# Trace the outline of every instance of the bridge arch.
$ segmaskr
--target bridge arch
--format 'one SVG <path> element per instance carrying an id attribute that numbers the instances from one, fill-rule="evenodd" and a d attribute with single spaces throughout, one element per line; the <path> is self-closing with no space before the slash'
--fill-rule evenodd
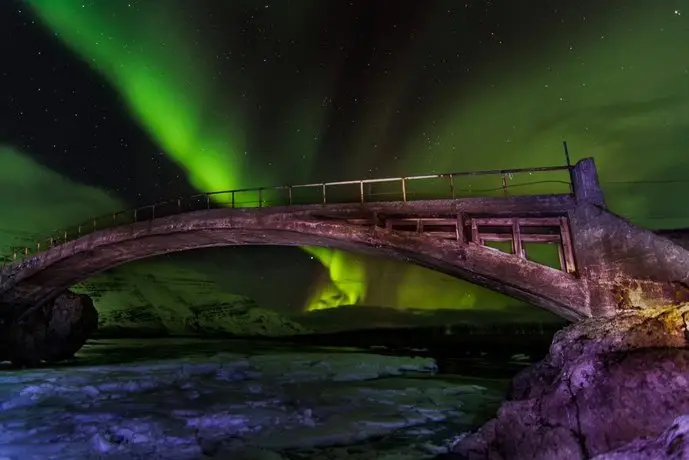
<path id="1" fill-rule="evenodd" d="M 30 307 L 43 304 L 78 282 L 98 273 L 132 261 L 169 253 L 201 248 L 242 245 L 323 246 L 410 262 L 465 280 L 549 310 L 567 319 L 576 320 L 586 316 L 585 295 L 580 280 L 567 273 L 537 264 L 484 246 L 388 229 L 357 226 L 342 220 L 322 218 L 323 206 L 306 206 L 299 210 L 282 207 L 271 208 L 213 209 L 184 213 L 102 230 L 49 249 L 22 262 L 8 267 L 2 272 L 1 303 Z"/>

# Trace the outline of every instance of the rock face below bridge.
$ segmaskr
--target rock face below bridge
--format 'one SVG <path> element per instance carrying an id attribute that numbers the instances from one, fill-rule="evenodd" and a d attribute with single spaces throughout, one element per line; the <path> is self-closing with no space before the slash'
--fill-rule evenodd
<path id="1" fill-rule="evenodd" d="M 654 439 L 638 439 L 628 444 L 623 447 L 607 453 L 597 456 L 592 460 L 630 460 L 634 459 L 643 460 L 655 460 L 659 459 L 674 460 L 684 460 L 689 458 L 689 415 L 676 418 L 671 427 L 664 431 L 661 435 Z"/>
<path id="2" fill-rule="evenodd" d="M 2 346 L 0 350 L 0 361 L 10 361 L 16 364 L 33 364 L 43 361 L 50 362 L 59 361 L 71 358 L 85 343 L 88 338 L 98 328 L 98 314 L 90 297 L 86 295 L 66 291 L 50 303 L 29 313 L 18 321 L 9 320 L 2 328 Z"/>
<path id="3" fill-rule="evenodd" d="M 453 450 L 466 459 L 577 459 L 687 458 L 686 443 L 679 434 L 687 424 L 681 416 L 689 413 L 689 350 L 687 346 L 687 323 L 689 319 L 689 305 L 676 308 L 660 308 L 625 313 L 612 318 L 594 318 L 572 325 L 556 334 L 547 357 L 541 362 L 523 371 L 514 378 L 506 400 L 498 411 L 497 417 L 458 443 Z"/>

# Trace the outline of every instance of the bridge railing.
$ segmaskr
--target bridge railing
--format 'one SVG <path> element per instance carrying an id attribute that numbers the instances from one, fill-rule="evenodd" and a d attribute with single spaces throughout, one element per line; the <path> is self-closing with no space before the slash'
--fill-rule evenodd
<path id="1" fill-rule="evenodd" d="M 101 230 L 183 213 L 218 208 L 246 208 L 305 205 L 386 202 L 397 201 L 401 202 L 435 199 L 455 199 L 459 198 L 557 193 L 571 193 L 571 166 L 549 166 L 545 167 L 461 172 L 415 176 L 316 183 L 296 185 L 252 188 L 201 193 L 95 217 L 76 226 L 61 230 L 48 237 L 29 245 L 12 247 L 2 258 L 2 265 L 17 262 L 54 247 Z"/>

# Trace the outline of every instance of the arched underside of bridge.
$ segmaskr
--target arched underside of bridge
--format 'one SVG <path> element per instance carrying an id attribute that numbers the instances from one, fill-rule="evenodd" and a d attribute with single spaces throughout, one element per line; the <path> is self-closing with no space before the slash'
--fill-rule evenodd
<path id="1" fill-rule="evenodd" d="M 425 235 L 377 228 L 363 227 L 337 220 L 320 218 L 312 212 L 287 212 L 276 209 L 214 209 L 167 217 L 103 230 L 53 248 L 4 270 L 0 302 L 6 305 L 20 305 L 27 308 L 42 304 L 77 283 L 95 274 L 128 262 L 163 254 L 201 248 L 241 245 L 323 246 L 372 255 L 388 257 L 417 264 L 476 284 L 549 310 L 567 319 L 577 320 L 590 315 L 584 286 L 580 280 L 569 274 L 486 247 L 470 243 L 466 244 Z"/>

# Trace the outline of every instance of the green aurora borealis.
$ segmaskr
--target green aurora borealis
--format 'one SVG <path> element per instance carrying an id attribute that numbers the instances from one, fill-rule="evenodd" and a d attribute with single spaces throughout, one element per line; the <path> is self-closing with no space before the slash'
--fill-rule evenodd
<path id="1" fill-rule="evenodd" d="M 689 165 L 689 21 L 677 8 L 680 2 L 615 1 L 604 11 L 593 6 L 585 22 L 543 25 L 544 40 L 523 37 L 518 53 L 505 51 L 496 37 L 480 67 L 464 69 L 460 85 L 455 64 L 443 69 L 443 63 L 457 61 L 456 50 L 450 45 L 456 30 L 472 26 L 468 21 L 445 13 L 457 3 L 438 1 L 428 8 L 414 34 L 381 40 L 380 48 L 390 49 L 372 65 L 386 69 L 367 82 L 368 96 L 337 142 L 325 143 L 334 86 L 342 77 L 343 59 L 338 57 L 309 64 L 306 57 L 321 45 L 314 39 L 328 11 L 323 1 L 272 2 L 269 9 L 257 7 L 257 14 L 274 28 L 273 35 L 298 44 L 291 52 L 285 45 L 280 56 L 267 54 L 264 42 L 236 37 L 230 48 L 242 56 L 234 70 L 218 74 L 218 60 L 227 58 L 225 50 L 182 1 L 140 2 L 135 10 L 125 2 L 106 1 L 34 0 L 27 2 L 42 22 L 82 59 L 103 76 L 120 95 L 132 116 L 165 153 L 186 171 L 189 182 L 203 192 L 262 185 L 437 172 L 550 165 L 563 163 L 561 143 L 566 137 L 575 159 L 594 155 L 612 208 L 644 225 L 670 227 L 689 222 L 669 197 L 689 191 L 687 184 L 661 186 L 626 182 L 681 178 Z M 426 269 L 319 248 L 306 249 L 329 270 L 330 278 L 313 287 L 307 310 L 346 304 L 386 305 L 402 308 L 477 308 L 486 303 L 505 302 L 502 297 Z M 280 78 L 281 66 L 302 66 L 303 79 Z M 227 28 L 242 26 L 232 22 L 231 1 L 217 13 L 228 15 Z M 197 1 L 192 8 L 203 12 L 212 2 Z M 321 166 L 329 155 L 340 159 L 327 169 Z M 432 76 L 425 60 L 434 55 Z M 255 157 L 264 158 L 260 168 Z"/>

